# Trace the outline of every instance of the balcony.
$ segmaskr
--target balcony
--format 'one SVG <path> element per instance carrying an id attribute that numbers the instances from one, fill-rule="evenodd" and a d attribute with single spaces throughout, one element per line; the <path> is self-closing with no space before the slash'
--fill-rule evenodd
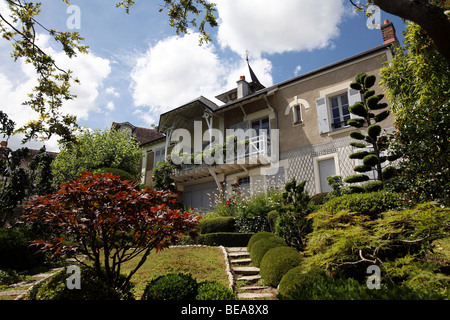
<path id="1" fill-rule="evenodd" d="M 271 160 L 271 148 L 272 146 L 269 135 L 263 134 L 263 135 L 252 137 L 236 146 L 234 150 L 223 151 L 225 155 L 218 161 L 214 161 L 214 158 L 210 156 L 205 158 L 205 153 L 204 151 L 201 164 L 183 164 L 180 169 L 176 170 L 171 177 L 177 182 L 185 182 L 199 179 L 216 175 L 216 174 L 229 173 L 236 171 L 248 171 L 248 169 L 257 166 L 270 164 Z"/>

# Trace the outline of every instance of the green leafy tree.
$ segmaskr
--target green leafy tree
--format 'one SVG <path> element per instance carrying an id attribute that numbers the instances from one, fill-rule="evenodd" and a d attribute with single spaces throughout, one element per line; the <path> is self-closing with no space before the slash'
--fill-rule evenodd
<path id="1" fill-rule="evenodd" d="M 74 99 L 75 95 L 71 94 L 69 89 L 73 83 L 78 83 L 77 79 L 73 77 L 71 70 L 64 70 L 57 65 L 54 59 L 40 48 L 37 44 L 37 32 L 44 32 L 60 46 L 69 58 L 75 57 L 79 53 L 87 53 L 87 47 L 80 44 L 83 39 L 77 32 L 61 32 L 46 27 L 39 23 L 36 19 L 41 10 L 41 3 L 24 2 L 7 0 L 10 12 L 9 16 L 4 12 L 0 12 L 0 33 L 2 37 L 12 43 L 12 56 L 15 61 L 22 59 L 27 63 L 32 64 L 35 70 L 38 83 L 29 94 L 29 100 L 22 102 L 38 114 L 38 119 L 31 120 L 17 131 L 25 134 L 24 142 L 38 138 L 47 139 L 55 134 L 61 137 L 65 141 L 73 141 L 76 127 L 76 117 L 62 114 L 60 109 L 65 101 Z"/>
<path id="2" fill-rule="evenodd" d="M 450 157 L 449 149 L 450 123 L 450 64 L 437 50 L 427 33 L 417 24 L 410 22 L 406 29 L 404 47 L 398 49 L 392 60 L 390 65 L 386 65 L 381 71 L 381 81 L 392 104 L 391 108 L 395 117 L 396 134 L 392 147 L 405 156 L 401 164 L 403 187 L 414 201 L 439 200 L 448 203 L 450 198 L 450 170 L 448 164 Z"/>
<path id="3" fill-rule="evenodd" d="M 388 160 L 393 161 L 397 160 L 400 156 L 394 155 L 386 157 L 381 154 L 388 150 L 389 145 L 388 136 L 382 134 L 382 129 L 379 123 L 386 119 L 389 115 L 389 110 L 386 110 L 389 104 L 379 102 L 384 98 L 383 94 L 376 94 L 375 90 L 371 90 L 375 83 L 376 79 L 375 75 L 368 75 L 364 73 L 359 73 L 355 78 L 354 82 L 350 84 L 351 88 L 360 92 L 362 100 L 349 107 L 349 112 L 359 117 L 348 120 L 347 124 L 359 129 L 367 125 L 366 134 L 358 130 L 350 132 L 351 137 L 360 142 L 351 142 L 350 145 L 356 148 L 368 149 L 371 151 L 361 151 L 350 154 L 349 158 L 362 160 L 363 164 L 355 167 L 354 170 L 360 174 L 351 175 L 345 178 L 343 182 L 352 183 L 366 182 L 370 180 L 369 176 L 363 173 L 375 170 L 376 174 L 375 179 L 379 182 L 365 184 L 369 189 L 377 189 L 382 188 L 385 181 L 392 177 L 395 171 L 394 167 L 388 167 L 382 170 L 382 164 Z M 375 114 L 374 111 L 385 110 Z"/>
<path id="4" fill-rule="evenodd" d="M 285 190 L 282 195 L 282 205 L 278 208 L 279 216 L 276 222 L 275 229 L 276 233 L 286 241 L 289 245 L 294 247 L 299 250 L 303 250 L 307 242 L 306 236 L 312 231 L 311 222 L 306 218 L 308 214 L 312 212 L 314 208 L 311 203 L 309 196 L 304 189 L 307 181 L 303 181 L 299 183 L 294 178 L 285 185 Z"/>
<path id="5" fill-rule="evenodd" d="M 31 157 L 31 151 L 27 148 L 21 148 L 14 151 L 3 145 L 0 149 L 0 227 L 4 226 L 12 217 L 16 208 L 20 205 L 23 200 L 33 195 L 42 194 L 53 191 L 51 186 L 52 178 L 50 167 L 53 157 L 47 153 L 44 147 L 33 157 L 27 168 L 25 161 L 26 159 Z M 15 123 L 9 119 L 7 115 L 0 111 L 0 135 L 8 141 L 14 131 Z"/>
<path id="6" fill-rule="evenodd" d="M 367 15 L 372 14 L 367 10 L 369 5 L 374 4 L 384 11 L 402 18 L 416 23 L 423 29 L 434 43 L 437 49 L 446 60 L 450 63 L 450 43 L 448 40 L 448 34 L 450 34 L 450 21 L 448 13 L 445 11 L 450 9 L 450 0 L 367 0 L 361 3 L 351 0 L 349 1 L 356 7 L 356 11 L 365 11 Z"/>
<path id="7" fill-rule="evenodd" d="M 133 137 L 129 131 L 120 131 L 112 129 L 88 131 L 87 130 L 81 133 L 77 138 L 77 143 L 67 144 L 62 145 L 61 150 L 52 165 L 52 169 L 55 179 L 56 184 L 58 184 L 78 178 L 84 172 L 93 172 L 105 168 L 115 168 L 123 170 L 129 173 L 138 180 L 140 176 L 140 164 L 143 156 L 143 152 L 138 143 Z"/>

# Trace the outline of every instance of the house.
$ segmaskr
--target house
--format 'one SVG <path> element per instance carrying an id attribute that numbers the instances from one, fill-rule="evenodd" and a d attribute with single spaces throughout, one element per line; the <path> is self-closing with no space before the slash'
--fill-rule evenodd
<path id="1" fill-rule="evenodd" d="M 352 140 L 349 136 L 349 132 L 356 129 L 345 124 L 353 115 L 348 112 L 348 107 L 361 99 L 360 93 L 348 87 L 359 72 L 378 75 L 384 63 L 388 62 L 392 56 L 392 49 L 398 42 L 393 24 L 386 20 L 381 28 L 384 44 L 267 88 L 262 85 L 248 64 L 250 79 L 243 76 L 238 80 L 236 88 L 216 96 L 223 104 L 219 105 L 202 96 L 161 115 L 158 127 L 161 134 L 155 136 L 145 144 L 146 152 L 143 163 L 144 183 L 151 184 L 152 173 L 157 164 L 174 151 L 181 163 L 181 168 L 172 175 L 186 207 L 202 210 L 210 210 L 213 196 L 230 190 L 232 184 L 239 183 L 241 189 L 249 193 L 263 192 L 272 187 L 281 186 L 294 177 L 299 181 L 307 180 L 306 189 L 311 195 L 331 190 L 326 178 L 335 175 L 347 176 L 354 173 L 353 168 L 359 162 L 348 157 L 354 150 L 349 144 Z M 222 161 L 208 162 L 199 155 L 224 143 L 230 136 L 229 132 L 239 133 L 238 139 L 241 143 L 241 149 L 235 147 L 229 154 L 220 153 Z M 387 131 L 393 128 L 393 120 L 391 116 L 381 123 Z M 379 94 L 383 91 L 377 82 L 374 88 Z"/>

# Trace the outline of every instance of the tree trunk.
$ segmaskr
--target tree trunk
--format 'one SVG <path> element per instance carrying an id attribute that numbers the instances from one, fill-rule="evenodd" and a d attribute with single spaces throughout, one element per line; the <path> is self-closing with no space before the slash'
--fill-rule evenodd
<path id="1" fill-rule="evenodd" d="M 450 22 L 449 18 L 440 7 L 433 5 L 423 0 L 373 0 L 373 3 L 379 7 L 384 11 L 400 17 L 414 22 L 421 26 L 427 33 L 433 41 L 440 54 L 450 63 Z"/>

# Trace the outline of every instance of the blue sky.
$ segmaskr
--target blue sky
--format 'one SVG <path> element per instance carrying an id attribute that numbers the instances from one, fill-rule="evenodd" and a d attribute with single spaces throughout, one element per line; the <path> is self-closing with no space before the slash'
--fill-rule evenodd
<path id="1" fill-rule="evenodd" d="M 72 69 L 82 85 L 74 85 L 73 92 L 78 95 L 77 99 L 65 105 L 62 111 L 77 115 L 79 126 L 91 128 L 108 128 L 112 122 L 129 122 L 135 125 L 147 127 L 157 122 L 160 114 L 202 95 L 218 103 L 213 97 L 234 87 L 240 75 L 248 75 L 245 60 L 245 50 L 250 51 L 250 63 L 261 82 L 267 87 L 382 44 L 381 30 L 366 27 L 367 18 L 361 13 L 355 13 L 348 0 L 216 0 L 218 12 L 219 26 L 209 31 L 214 42 L 202 46 L 198 45 L 199 35 L 193 31 L 188 35 L 176 35 L 175 30 L 170 27 L 165 11 L 159 12 L 164 1 L 137 0 L 129 15 L 110 0 L 74 0 L 70 2 L 80 9 L 80 28 L 76 30 L 84 37 L 90 53 L 71 60 L 67 59 L 56 45 L 43 34 L 39 37 L 40 45 L 53 55 L 61 68 Z M 10 56 L 10 43 L 0 39 L 0 94 L 2 98 L 0 108 L 5 111 L 20 125 L 33 118 L 33 114 L 21 105 L 33 84 L 34 70 L 22 61 L 13 62 Z M 74 17 L 62 1 L 43 0 L 40 22 L 47 27 L 68 31 L 68 20 Z M 401 41 L 405 24 L 397 17 L 381 12 L 381 21 L 387 19 L 393 22 Z M 57 151 L 56 138 L 46 142 L 48 150 Z M 10 147 L 19 147 L 20 136 L 15 136 L 10 141 Z M 3 13 L 6 9 L 4 0 L 0 0 L 0 9 Z M 38 143 L 29 143 L 29 147 L 37 148 Z"/>

